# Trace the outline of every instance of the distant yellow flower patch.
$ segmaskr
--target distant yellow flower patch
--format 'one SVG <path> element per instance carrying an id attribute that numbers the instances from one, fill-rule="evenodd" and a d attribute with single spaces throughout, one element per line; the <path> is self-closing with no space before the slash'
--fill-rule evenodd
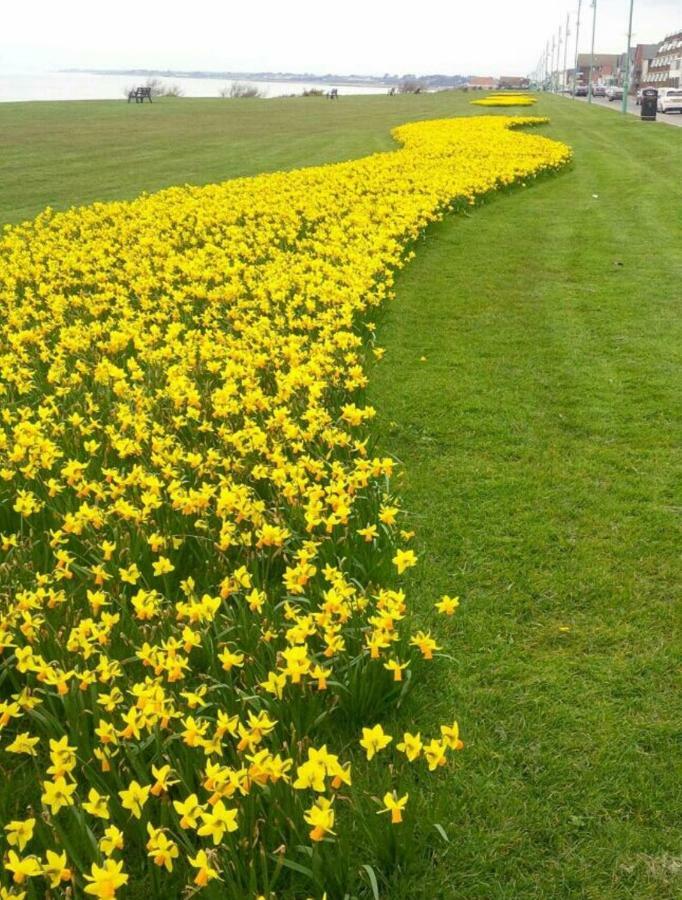
<path id="1" fill-rule="evenodd" d="M 322 854 L 326 843 L 342 840 L 351 815 L 382 832 L 412 816 L 401 779 L 410 763 L 435 773 L 462 747 L 456 722 L 435 735 L 408 734 L 394 741 L 376 721 L 439 648 L 435 636 L 411 623 L 406 595 L 395 581 L 418 562 L 391 481 L 395 460 L 367 452 L 374 410 L 363 400 L 367 360 L 382 355 L 374 345 L 373 310 L 392 295 L 394 274 L 412 254 L 411 244 L 431 222 L 486 192 L 561 167 L 571 156 L 566 145 L 509 129 L 545 120 L 492 117 L 424 122 L 395 129 L 402 149 L 351 162 L 198 187 L 177 187 L 130 202 L 99 204 L 55 214 L 6 230 L 0 244 L 0 711 L 0 760 L 6 773 L 24 767 L 15 785 L 5 785 L 0 891 L 28 884 L 34 897 L 58 888 L 74 896 L 114 897 L 118 892 L 173 897 L 205 889 L 221 897 L 274 896 L 308 871 L 295 847 Z M 390 821 L 378 816 L 369 791 L 354 785 L 351 765 L 368 760 Z M 321 895 L 330 856 L 315 856 L 302 896 Z M 449 617 L 459 600 L 444 596 L 437 609 Z M 285 853 L 300 863 L 283 866 Z"/>
<path id="2" fill-rule="evenodd" d="M 537 102 L 537 98 L 527 94 L 493 94 L 482 98 L 470 101 L 472 105 L 484 107 L 500 107 L 523 106 L 532 106 Z"/>

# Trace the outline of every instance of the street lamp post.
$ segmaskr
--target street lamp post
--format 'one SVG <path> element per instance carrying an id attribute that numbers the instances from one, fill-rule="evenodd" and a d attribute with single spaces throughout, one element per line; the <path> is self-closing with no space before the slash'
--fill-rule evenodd
<path id="1" fill-rule="evenodd" d="M 593 15 L 591 48 L 590 57 L 590 61 L 588 79 L 588 103 L 591 103 L 593 94 L 592 85 L 592 78 L 594 63 L 594 52 L 595 38 L 596 22 L 597 0 L 592 0 Z"/>
<path id="2" fill-rule="evenodd" d="M 562 85 L 565 90 L 568 86 L 567 71 L 567 61 L 568 39 L 570 33 L 569 29 L 570 15 L 571 14 L 567 13 L 565 34 L 564 47 L 563 74 L 562 81 Z"/>
<path id="3" fill-rule="evenodd" d="M 633 10 L 634 0 L 630 0 L 627 44 L 625 70 L 623 85 L 622 112 L 627 114 L 628 95 L 630 83 L 630 70 L 631 66 L 630 53 L 630 48 L 632 33 Z"/>
<path id="4" fill-rule="evenodd" d="M 573 95 L 575 98 L 575 94 L 577 83 L 578 59 L 580 24 L 580 17 L 582 0 L 578 0 L 578 5 L 576 23 L 575 57 L 573 81 Z"/>

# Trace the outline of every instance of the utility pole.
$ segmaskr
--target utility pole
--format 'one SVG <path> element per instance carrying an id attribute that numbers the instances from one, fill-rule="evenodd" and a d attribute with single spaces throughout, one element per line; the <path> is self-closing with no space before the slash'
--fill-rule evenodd
<path id="1" fill-rule="evenodd" d="M 594 52 L 595 38 L 596 22 L 597 0 L 592 0 L 593 15 L 591 48 L 588 81 L 588 103 L 591 103 L 593 94 L 592 85 L 592 81 L 594 62 Z"/>
<path id="2" fill-rule="evenodd" d="M 625 74 L 623 84 L 622 112 L 627 114 L 628 95 L 630 83 L 630 71 L 631 67 L 630 52 L 630 48 L 632 33 L 633 10 L 634 0 L 630 0 L 627 44 L 626 57 Z"/>
<path id="3" fill-rule="evenodd" d="M 555 79 L 556 68 L 554 64 L 554 59 L 556 47 L 556 39 L 554 35 L 552 35 L 552 74 L 550 80 L 550 90 L 554 91 Z"/>
<path id="4" fill-rule="evenodd" d="M 578 0 L 578 5 L 576 23 L 575 57 L 573 84 L 573 95 L 575 98 L 575 93 L 577 82 L 578 59 L 580 24 L 580 17 L 582 0 Z"/>
<path id="5" fill-rule="evenodd" d="M 568 87 L 567 68 L 567 61 L 568 39 L 570 33 L 569 28 L 570 18 L 570 14 L 567 12 L 565 34 L 564 49 L 563 72 L 562 82 L 564 90 Z"/>

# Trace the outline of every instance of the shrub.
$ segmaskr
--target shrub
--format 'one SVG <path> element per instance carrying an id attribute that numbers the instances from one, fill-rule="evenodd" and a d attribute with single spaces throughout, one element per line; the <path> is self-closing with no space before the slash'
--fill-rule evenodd
<path id="1" fill-rule="evenodd" d="M 226 85 L 220 89 L 219 94 L 221 98 L 233 99 L 240 98 L 265 98 L 265 93 L 261 89 L 254 85 L 242 82 L 233 82 L 230 84 Z"/>
<path id="2" fill-rule="evenodd" d="M 399 85 L 398 89 L 400 93 L 419 93 L 424 89 L 424 85 L 419 80 L 407 78 L 403 80 Z"/>
<path id="3" fill-rule="evenodd" d="M 164 87 L 162 93 L 158 96 L 173 97 L 182 97 L 185 95 L 183 90 L 178 84 L 172 84 Z"/>

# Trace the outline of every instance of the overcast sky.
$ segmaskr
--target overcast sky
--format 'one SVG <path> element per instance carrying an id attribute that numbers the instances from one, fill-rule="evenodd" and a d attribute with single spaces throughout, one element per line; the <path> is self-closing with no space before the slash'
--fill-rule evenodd
<path id="1" fill-rule="evenodd" d="M 259 70 L 349 74 L 366 73 L 526 74 L 534 69 L 546 41 L 570 15 L 569 61 L 574 50 L 576 0 L 355 0 L 164 0 L 1 0 L 0 68 L 4 73 L 72 67 L 93 68 L 156 68 L 249 71 Z M 635 0 L 634 42 L 655 42 L 682 25 L 682 0 Z M 596 49 L 601 52 L 625 51 L 629 0 L 598 0 Z M 583 0 L 580 49 L 589 50 L 592 0 Z"/>

